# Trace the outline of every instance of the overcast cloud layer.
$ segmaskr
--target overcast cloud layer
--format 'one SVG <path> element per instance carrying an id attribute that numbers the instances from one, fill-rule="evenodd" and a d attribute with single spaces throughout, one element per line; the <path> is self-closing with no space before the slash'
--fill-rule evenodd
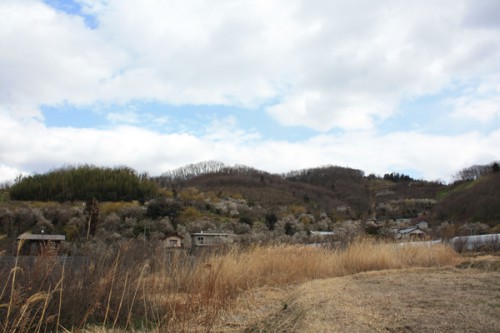
<path id="1" fill-rule="evenodd" d="M 276 0 L 178 1 L 93 0 L 67 1 L 2 0 L 0 6 L 0 181 L 10 180 L 21 173 L 42 172 L 68 164 L 125 165 L 155 175 L 186 164 L 213 159 L 232 164 L 244 164 L 272 172 L 280 172 L 328 164 L 347 166 L 379 174 L 395 171 L 429 179 L 449 180 L 453 173 L 466 166 L 500 160 L 500 12 L 500 2 L 495 0 L 369 1 Z"/>

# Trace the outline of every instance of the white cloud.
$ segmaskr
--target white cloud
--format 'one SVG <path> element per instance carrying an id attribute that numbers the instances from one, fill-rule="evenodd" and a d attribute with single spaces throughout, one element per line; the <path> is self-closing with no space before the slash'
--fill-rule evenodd
<path id="1" fill-rule="evenodd" d="M 272 171 L 285 171 L 331 163 L 361 168 L 369 172 L 384 173 L 389 168 L 419 170 L 424 177 L 443 178 L 468 164 L 498 159 L 499 131 L 481 135 L 470 127 L 466 133 L 448 137 L 415 132 L 376 134 L 378 125 L 396 113 L 401 102 L 429 94 L 437 95 L 455 85 L 472 86 L 449 101 L 455 117 L 491 121 L 499 118 L 499 81 L 500 37 L 497 17 L 491 14 L 497 6 L 495 1 L 454 0 L 406 2 L 390 0 L 375 1 L 275 0 L 240 1 L 80 0 L 85 12 L 96 16 L 97 29 L 87 29 L 82 17 L 65 14 L 35 0 L 5 0 L 0 3 L 0 164 L 2 173 L 42 171 L 67 163 L 124 164 L 156 174 L 171 168 L 202 160 L 216 159 L 232 163 L 242 163 Z M 140 127 L 154 128 L 171 122 L 170 115 L 159 115 L 126 106 L 147 101 L 179 105 L 221 104 L 253 109 L 264 109 L 283 126 L 304 126 L 326 134 L 332 127 L 347 130 L 340 136 L 320 135 L 298 143 L 267 140 L 258 131 L 239 130 L 237 116 L 209 123 L 202 134 L 183 128 L 184 134 L 160 134 Z M 64 106 L 108 106 L 119 104 L 107 118 L 115 127 L 104 130 L 45 127 L 40 109 L 41 105 Z"/>
<path id="2" fill-rule="evenodd" d="M 355 131 L 336 136 L 332 135 L 319 135 L 307 140 L 292 143 L 287 141 L 265 140 L 252 133 L 247 133 L 234 126 L 231 119 L 224 121 L 226 125 L 205 136 L 190 134 L 165 134 L 130 126 L 121 126 L 111 129 L 100 129 L 48 128 L 38 122 L 23 123 L 3 115 L 0 120 L 0 182 L 9 180 L 21 172 L 43 172 L 63 165 L 88 163 L 105 166 L 127 165 L 139 171 L 146 171 L 153 175 L 158 175 L 173 168 L 204 160 L 218 160 L 231 164 L 244 164 L 271 172 L 283 172 L 329 164 L 358 168 L 368 173 L 382 174 L 390 171 L 419 170 L 426 179 L 447 179 L 459 169 L 478 163 L 488 163 L 494 160 L 500 160 L 500 129 L 485 136 L 475 132 L 452 136 L 431 135 L 415 132 L 403 132 L 381 135 L 371 131 Z"/>
<path id="3" fill-rule="evenodd" d="M 475 27 L 488 28 L 500 28 L 500 19 L 498 15 L 500 11 L 500 3 L 496 0 L 467 0 L 467 7 L 466 14 L 464 17 L 464 23 Z"/>
<path id="4" fill-rule="evenodd" d="M 5 105 L 22 103 L 26 105 L 57 104 L 127 103 L 132 100 L 145 99 L 174 104 L 219 104 L 255 107 L 280 99 L 269 111 L 281 124 L 306 126 L 321 131 L 333 128 L 369 128 L 394 113 L 402 99 L 429 93 L 437 93 L 453 81 L 480 77 L 498 67 L 500 35 L 491 29 L 477 29 L 467 22 L 477 19 L 465 17 L 466 1 L 427 1 L 408 4 L 389 0 L 380 2 L 364 1 L 349 2 L 292 0 L 220 2 L 196 1 L 81 1 L 85 11 L 95 15 L 99 24 L 96 30 L 88 29 L 81 18 L 56 11 L 41 3 L 31 0 L 21 2 L 11 0 L 0 3 L 3 20 L 0 30 L 1 48 L 9 51 L 0 53 L 0 102 Z M 486 15 L 484 9 L 477 16 Z"/>
<path id="5" fill-rule="evenodd" d="M 455 107 L 453 115 L 457 117 L 466 118 L 480 121 L 485 123 L 494 119 L 500 116 L 500 93 L 499 95 L 488 97 L 476 99 L 472 97 L 468 96 L 461 97 L 454 101 Z"/>
<path id="6" fill-rule="evenodd" d="M 25 175 L 25 173 L 23 174 L 22 172 L 15 168 L 6 165 L 0 164 L 0 186 L 6 183 L 8 184 L 13 182 L 17 176 L 21 175 Z"/>
<path id="7" fill-rule="evenodd" d="M 462 25 L 463 5 L 459 2 L 420 2 L 412 4 L 386 1 L 382 6 L 379 2 L 356 2 L 352 4 L 333 2 L 323 7 L 308 2 L 303 16 L 318 23 L 321 29 L 297 44 L 297 56 L 302 60 L 299 64 L 292 91 L 276 106 L 269 108 L 270 113 L 285 125 L 305 125 L 323 131 L 333 127 L 350 128 L 366 128 L 375 125 L 377 121 L 393 114 L 404 97 L 414 98 L 430 93 L 437 94 L 455 80 L 468 80 L 471 76 L 484 75 L 498 68 L 498 61 L 500 57 L 499 36 L 496 32 L 471 30 Z M 315 99 L 309 98 L 311 91 Z"/>
<path id="8" fill-rule="evenodd" d="M 394 106 L 380 98 L 378 99 L 358 93 L 345 92 L 337 94 L 333 93 L 329 94 L 307 91 L 300 94 L 293 95 L 281 103 L 268 108 L 268 112 L 276 118 L 281 124 L 289 126 L 304 126 L 316 129 L 320 131 L 327 131 L 333 127 L 348 129 L 366 129 L 373 128 L 373 119 L 382 119 L 389 115 Z"/>
<path id="9" fill-rule="evenodd" d="M 86 28 L 81 18 L 62 14 L 36 1 L 28 0 L 26 1 L 3 1 L 0 5 L 0 16 L 2 20 L 0 27 L 0 41 L 3 52 L 0 52 L 0 104 L 5 105 L 31 105 L 68 103 L 73 104 L 95 103 L 99 88 L 100 82 L 112 77 L 125 58 L 124 53 L 110 46 L 94 32 Z"/>
<path id="10" fill-rule="evenodd" d="M 496 119 L 500 118 L 500 73 L 495 73 L 485 78 L 482 83 L 465 90 L 462 94 L 457 97 L 449 99 L 447 103 L 453 107 L 452 116 L 459 118 L 464 118 L 468 120 L 474 120 L 485 123 L 490 122 Z"/>

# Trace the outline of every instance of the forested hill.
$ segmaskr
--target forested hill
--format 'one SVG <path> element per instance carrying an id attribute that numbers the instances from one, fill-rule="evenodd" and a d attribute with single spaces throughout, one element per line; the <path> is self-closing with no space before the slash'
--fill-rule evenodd
<path id="1" fill-rule="evenodd" d="M 500 174 L 497 164 L 475 166 L 459 171 L 453 184 L 416 180 L 404 174 L 366 175 L 360 170 L 335 166 L 326 166 L 275 174 L 245 166 L 227 166 L 220 162 L 210 161 L 190 165 L 167 172 L 159 177 L 149 177 L 126 167 L 110 168 L 91 166 L 66 167 L 43 174 L 21 177 L 0 192 L 0 241 L 3 233 L 11 240 L 26 231 L 37 232 L 43 229 L 48 232 L 64 233 L 69 240 L 86 237 L 89 218 L 99 225 L 92 225 L 97 236 L 108 241 L 125 238 L 143 237 L 157 239 L 171 232 L 177 232 L 188 238 L 190 233 L 204 231 L 223 231 L 237 234 L 248 241 L 305 241 L 312 230 L 333 231 L 342 238 L 366 232 L 388 237 L 401 225 L 398 221 L 405 220 L 408 225 L 424 220 L 428 222 L 432 230 L 431 235 L 438 237 L 446 231 L 446 236 L 452 235 L 497 232 L 500 227 Z M 380 224 L 371 227 L 367 222 L 375 220 Z M 94 218 L 90 218 L 89 211 L 99 212 Z"/>
<path id="2" fill-rule="evenodd" d="M 228 166 L 216 161 L 208 161 L 187 166 L 167 172 L 155 180 L 162 187 L 177 189 L 193 187 L 205 192 L 209 191 L 219 194 L 237 196 L 268 209 L 276 209 L 284 205 L 302 205 L 306 211 L 314 213 L 320 211 L 327 212 L 338 218 L 348 218 L 357 219 L 369 217 L 375 214 L 376 205 L 388 201 L 401 201 L 414 198 L 420 199 L 425 198 L 434 199 L 444 185 L 439 183 L 413 179 L 407 175 L 396 173 L 386 174 L 382 176 L 367 175 L 361 170 L 336 166 L 325 166 L 293 171 L 283 174 L 273 174 L 245 166 Z M 401 213 L 395 212 L 386 214 L 396 217 Z M 413 210 L 404 214 L 414 214 Z"/>
<path id="3" fill-rule="evenodd" d="M 436 220 L 467 221 L 476 221 L 484 223 L 492 227 L 496 225 L 500 225 L 500 172 L 497 172 L 481 176 L 473 179 L 460 180 L 449 186 L 443 191 L 439 193 L 439 200 L 433 210 L 434 214 Z"/>
<path id="4" fill-rule="evenodd" d="M 51 171 L 45 174 L 37 174 L 17 179 L 15 183 L 10 189 L 10 197 L 14 200 L 47 201 L 57 201 L 61 202 L 78 200 L 85 201 L 95 198 L 100 201 L 121 201 L 138 200 L 143 201 L 154 198 L 157 194 L 157 187 L 155 183 L 148 178 L 146 174 L 138 174 L 132 169 L 127 167 L 109 168 L 86 165 L 77 167 L 71 166 Z"/>
<path id="5" fill-rule="evenodd" d="M 428 199 L 438 202 L 433 212 L 437 219 L 481 220 L 490 223 L 498 219 L 496 206 L 500 208 L 498 190 L 498 164 L 477 165 L 457 171 L 455 183 L 449 185 L 413 179 L 401 173 L 392 173 L 381 176 L 370 175 L 366 176 L 362 170 L 335 166 L 327 166 L 293 171 L 283 174 L 274 174 L 243 165 L 229 166 L 217 161 L 208 161 L 189 165 L 166 172 L 161 176 L 152 178 L 126 167 L 110 168 L 87 165 L 65 167 L 45 173 L 19 178 L 9 189 L 10 198 L 14 200 L 47 201 L 87 201 L 94 198 L 100 201 L 147 201 L 169 191 L 174 195 L 176 191 L 191 187 L 203 192 L 211 192 L 217 195 L 241 198 L 253 205 L 258 205 L 270 210 L 289 205 L 303 205 L 306 211 L 314 213 L 320 211 L 356 219 L 374 216 L 391 218 L 413 216 L 426 207 L 411 207 L 410 201 Z"/>
<path id="6" fill-rule="evenodd" d="M 274 209 L 280 205 L 294 204 L 304 206 L 306 211 L 312 212 L 323 211 L 334 217 L 343 218 L 412 218 L 426 211 L 426 219 L 435 226 L 445 221 L 455 221 L 459 223 L 485 223 L 492 227 L 500 224 L 500 179 L 499 164 L 495 162 L 483 165 L 474 165 L 457 171 L 454 177 L 455 181 L 448 185 L 438 182 L 413 179 L 405 174 L 394 172 L 379 176 L 366 174 L 361 170 L 335 166 L 328 166 L 292 171 L 279 175 L 244 166 L 229 167 L 218 161 L 208 161 L 187 166 L 167 172 L 155 180 L 162 186 L 177 188 L 194 187 L 204 191 L 240 196 L 254 204 L 258 204 L 268 209 Z"/>
<path id="7" fill-rule="evenodd" d="M 157 179 L 158 183 L 162 186 L 175 188 L 194 187 L 204 191 L 211 191 L 218 194 L 241 197 L 254 205 L 258 205 L 268 209 L 277 209 L 281 206 L 294 205 L 303 205 L 306 211 L 334 211 L 338 207 L 349 207 L 354 219 L 369 211 L 369 195 L 362 171 L 331 166 L 293 172 L 280 175 L 274 174 L 244 166 L 227 167 L 217 162 L 204 162 L 200 164 L 191 165 L 167 173 Z"/>

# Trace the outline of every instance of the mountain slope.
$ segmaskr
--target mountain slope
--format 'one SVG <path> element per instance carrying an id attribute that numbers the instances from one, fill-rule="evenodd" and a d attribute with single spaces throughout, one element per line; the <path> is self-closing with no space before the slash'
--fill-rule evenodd
<path id="1" fill-rule="evenodd" d="M 500 173 L 494 173 L 475 180 L 458 182 L 452 185 L 441 193 L 441 199 L 433 210 L 434 216 L 437 221 L 450 220 L 458 222 L 481 222 L 486 223 L 492 226 L 500 224 Z"/>

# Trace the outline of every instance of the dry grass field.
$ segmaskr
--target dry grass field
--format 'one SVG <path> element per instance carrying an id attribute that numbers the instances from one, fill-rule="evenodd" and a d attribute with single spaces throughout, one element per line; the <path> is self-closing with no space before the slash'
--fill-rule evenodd
<path id="1" fill-rule="evenodd" d="M 416 268 L 365 272 L 347 276 L 310 281 L 291 289 L 263 289 L 254 291 L 237 300 L 231 310 L 225 313 L 214 332 L 246 332 L 250 333 L 265 332 L 500 332 L 500 257 L 483 257 L 465 261 L 459 265 L 440 268 Z"/>
<path id="2" fill-rule="evenodd" d="M 487 260 L 461 257 L 448 247 L 440 244 L 429 247 L 402 246 L 367 239 L 355 241 L 344 248 L 332 249 L 285 245 L 236 249 L 199 257 L 194 257 L 181 253 L 167 253 L 156 247 L 148 248 L 135 244 L 123 245 L 118 252 L 97 252 L 75 265 L 66 266 L 53 257 L 37 257 L 32 264 L 23 264 L 22 258 L 16 259 L 14 269 L 3 270 L 0 291 L 0 332 L 47 332 L 51 331 L 122 332 L 290 332 L 415 331 L 467 331 L 490 332 L 499 330 L 500 291 L 498 261 L 493 257 Z"/>

